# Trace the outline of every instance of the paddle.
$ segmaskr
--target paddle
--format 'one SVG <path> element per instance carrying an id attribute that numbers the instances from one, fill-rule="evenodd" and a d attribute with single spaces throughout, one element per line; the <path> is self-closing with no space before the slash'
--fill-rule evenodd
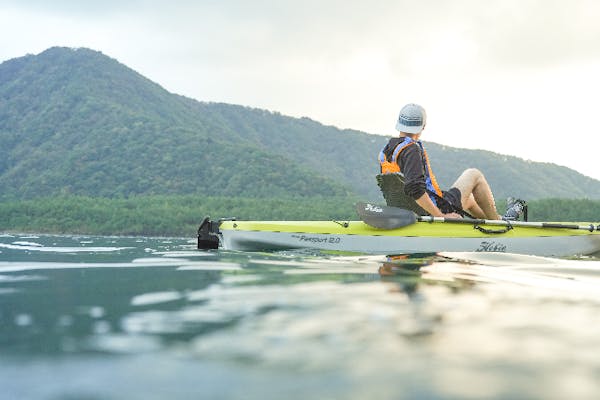
<path id="1" fill-rule="evenodd" d="M 595 230 L 600 230 L 600 226 L 596 227 L 593 224 L 587 225 L 565 224 L 542 222 L 509 221 L 463 218 L 450 218 L 426 216 L 419 216 L 412 211 L 396 207 L 392 207 L 360 202 L 356 204 L 357 212 L 362 221 L 373 227 L 381 229 L 395 229 L 411 225 L 417 222 L 432 222 L 459 223 L 476 225 L 490 225 L 497 226 L 514 227 L 518 226 L 527 227 L 570 229 L 586 230 L 591 232 Z M 489 233 L 503 233 L 504 231 Z"/>

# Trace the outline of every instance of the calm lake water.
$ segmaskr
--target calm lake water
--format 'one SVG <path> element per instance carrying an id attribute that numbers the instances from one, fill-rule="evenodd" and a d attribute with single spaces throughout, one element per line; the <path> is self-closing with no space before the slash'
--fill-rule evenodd
<path id="1" fill-rule="evenodd" d="M 600 394 L 600 259 L 559 260 L 494 253 L 455 253 L 394 260 L 376 256 L 332 255 L 304 252 L 253 253 L 197 251 L 193 241 L 183 239 L 0 235 L 0 399 L 17 399 L 399 399 L 597 399 Z"/>

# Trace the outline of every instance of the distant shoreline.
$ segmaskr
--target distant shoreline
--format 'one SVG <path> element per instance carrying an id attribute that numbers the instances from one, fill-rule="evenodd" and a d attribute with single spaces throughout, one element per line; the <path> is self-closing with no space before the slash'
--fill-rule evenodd
<path id="1" fill-rule="evenodd" d="M 0 232 L 25 234 L 92 235 L 125 237 L 130 236 L 185 238 L 195 237 L 199 224 L 206 215 L 214 219 L 232 217 L 242 220 L 357 220 L 353 205 L 358 200 L 354 197 L 246 198 L 200 196 L 188 195 L 174 196 L 137 196 L 125 199 L 115 199 L 80 196 L 47 197 L 27 200 L 0 200 Z M 534 221 L 573 222 L 600 222 L 600 200 L 576 199 L 543 199 L 529 202 L 529 220 Z M 505 201 L 497 201 L 500 213 L 505 207 Z"/>

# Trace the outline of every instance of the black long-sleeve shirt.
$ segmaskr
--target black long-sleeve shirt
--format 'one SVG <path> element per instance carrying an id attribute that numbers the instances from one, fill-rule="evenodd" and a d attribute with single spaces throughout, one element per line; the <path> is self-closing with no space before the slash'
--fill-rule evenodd
<path id="1" fill-rule="evenodd" d="M 404 193 L 414 199 L 420 198 L 426 191 L 426 173 L 425 169 L 426 161 L 424 155 L 420 146 L 416 144 L 407 147 L 401 152 L 397 160 L 400 170 L 404 176 L 405 182 Z M 384 153 L 388 161 L 391 161 L 393 152 L 397 145 L 405 139 L 403 138 L 392 138 L 388 143 L 384 149 Z"/>

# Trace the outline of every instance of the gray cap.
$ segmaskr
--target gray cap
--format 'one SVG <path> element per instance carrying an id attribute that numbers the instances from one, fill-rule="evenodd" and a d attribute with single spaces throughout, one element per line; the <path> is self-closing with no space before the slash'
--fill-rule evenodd
<path id="1" fill-rule="evenodd" d="M 416 134 L 421 132 L 425 126 L 427 117 L 424 108 L 419 105 L 410 103 L 406 105 L 401 109 L 396 126 L 396 129 L 401 132 Z"/>

